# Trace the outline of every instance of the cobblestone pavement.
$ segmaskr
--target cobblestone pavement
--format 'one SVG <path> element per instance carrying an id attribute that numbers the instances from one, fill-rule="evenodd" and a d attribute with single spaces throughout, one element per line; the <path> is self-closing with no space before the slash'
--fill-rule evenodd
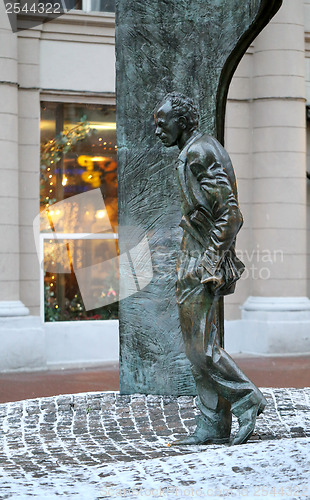
<path id="1" fill-rule="evenodd" d="M 168 447 L 168 443 L 180 434 L 185 434 L 193 429 L 195 412 L 192 397 L 145 396 L 141 395 L 125 396 L 112 392 L 69 395 L 30 400 L 0 405 L 0 412 L 2 424 L 0 439 L 0 498 L 33 498 L 55 499 L 60 497 L 86 500 L 114 498 L 221 498 L 225 497 L 310 499 L 310 389 L 262 389 L 269 404 L 265 411 L 257 420 L 256 432 L 245 446 L 216 446 Z M 239 426 L 234 421 L 234 431 Z"/>

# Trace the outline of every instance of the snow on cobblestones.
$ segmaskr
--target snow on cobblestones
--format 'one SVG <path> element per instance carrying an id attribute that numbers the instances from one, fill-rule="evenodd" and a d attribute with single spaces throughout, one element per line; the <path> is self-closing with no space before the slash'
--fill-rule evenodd
<path id="1" fill-rule="evenodd" d="M 125 396 L 112 392 L 69 395 L 10 403 L 0 405 L 1 426 L 0 439 L 0 499 L 37 498 L 47 500 L 62 497 L 67 499 L 158 498 L 182 499 L 186 497 L 207 498 L 237 498 L 310 499 L 310 465 L 310 389 L 263 389 L 264 394 L 269 403 L 264 413 L 258 418 L 255 434 L 245 446 L 214 446 L 168 447 L 168 442 L 194 428 L 196 411 L 192 397 L 147 396 L 139 395 Z M 234 421 L 235 431 L 238 424 Z"/>

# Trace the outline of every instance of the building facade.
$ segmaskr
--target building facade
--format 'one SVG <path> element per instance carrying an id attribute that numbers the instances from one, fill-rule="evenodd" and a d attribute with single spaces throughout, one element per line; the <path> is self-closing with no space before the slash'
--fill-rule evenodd
<path id="1" fill-rule="evenodd" d="M 104 213 L 98 208 L 92 216 L 86 205 L 81 208 L 90 218 L 83 228 L 74 226 L 74 219 L 66 229 L 58 225 L 56 211 L 68 210 L 67 200 L 74 195 L 89 195 L 100 188 L 103 173 L 106 187 L 106 210 L 110 219 L 115 206 L 114 164 L 115 154 L 115 33 L 113 12 L 73 10 L 47 23 L 13 34 L 3 4 L 1 8 L 0 93 L 0 145 L 1 149 L 0 218 L 1 240 L 0 333 L 3 347 L 0 357 L 0 370 L 32 369 L 100 363 L 118 359 L 118 323 L 115 311 L 111 306 L 117 285 L 117 268 L 107 278 L 107 289 L 102 291 L 103 302 L 90 302 L 88 317 L 80 311 L 80 298 L 69 278 L 81 267 L 97 266 L 96 255 L 112 248 L 110 260 L 114 259 L 117 221 L 105 239 L 101 238 Z M 234 294 L 225 300 L 226 348 L 233 353 L 289 354 L 310 352 L 310 200 L 309 159 L 310 133 L 307 128 L 307 104 L 310 100 L 310 65 L 309 60 L 310 0 L 284 0 L 282 8 L 251 46 L 241 61 L 230 87 L 226 120 L 226 147 L 230 154 L 237 174 L 240 205 L 245 221 L 237 242 L 237 252 L 247 269 Z M 48 245 L 56 242 L 63 255 L 55 259 Z M 106 303 L 110 314 L 95 314 Z M 52 209 L 54 223 L 45 226 Z M 66 311 L 67 316 L 61 316 L 58 309 Z M 93 260 L 85 261 L 86 252 Z"/>

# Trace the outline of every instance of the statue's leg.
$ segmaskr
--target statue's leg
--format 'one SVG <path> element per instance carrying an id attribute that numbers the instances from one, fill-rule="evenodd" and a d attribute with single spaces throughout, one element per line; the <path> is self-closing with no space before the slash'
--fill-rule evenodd
<path id="1" fill-rule="evenodd" d="M 231 412 L 238 417 L 239 425 L 239 431 L 233 441 L 233 444 L 241 444 L 247 441 L 252 434 L 254 430 L 256 418 L 264 409 L 267 403 L 262 393 L 248 378 L 236 364 L 232 358 L 228 355 L 224 349 L 220 347 L 216 326 L 209 314 L 207 318 L 204 343 L 206 356 L 206 364 L 209 376 L 212 380 L 213 385 L 221 396 L 231 403 Z M 212 305 L 209 312 L 215 309 L 217 298 L 214 296 Z"/>
<path id="2" fill-rule="evenodd" d="M 177 284 L 177 292 L 179 316 L 185 346 L 186 354 L 191 363 L 191 368 L 196 384 L 198 396 L 195 401 L 202 414 L 197 417 L 197 427 L 193 434 L 175 442 L 172 444 L 191 444 L 224 443 L 229 442 L 231 423 L 230 403 L 220 396 L 212 380 L 208 375 L 206 368 L 206 361 L 204 349 L 204 340 L 205 326 L 208 312 L 212 303 L 212 299 L 205 292 L 205 288 L 200 282 L 199 278 L 186 272 L 185 268 L 188 268 L 187 263 L 183 261 L 183 272 L 179 274 L 179 278 Z"/>
<path id="3" fill-rule="evenodd" d="M 179 316 L 185 346 L 186 354 L 191 363 L 191 367 L 195 380 L 198 394 L 197 403 L 201 413 L 197 420 L 197 427 L 193 435 L 174 444 L 197 444 L 221 442 L 227 442 L 230 434 L 231 422 L 231 412 L 237 416 L 239 421 L 239 431 L 232 444 L 239 444 L 245 442 L 253 432 L 257 415 L 263 410 L 267 402 L 259 390 L 246 376 L 227 353 L 220 347 L 214 317 L 217 299 L 205 286 L 201 284 L 199 279 L 192 271 L 193 262 L 186 256 L 180 261 L 177 285 L 177 293 Z"/>

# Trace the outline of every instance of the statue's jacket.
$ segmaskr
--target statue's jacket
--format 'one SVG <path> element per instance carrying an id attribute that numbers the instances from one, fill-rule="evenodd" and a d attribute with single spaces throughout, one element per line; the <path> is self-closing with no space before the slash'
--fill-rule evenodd
<path id="1" fill-rule="evenodd" d="M 243 219 L 239 208 L 236 181 L 231 161 L 226 151 L 216 139 L 206 134 L 194 132 L 179 154 L 176 167 L 181 197 L 181 204 L 182 216 L 180 224 L 184 231 L 181 246 L 181 250 L 177 265 L 178 277 L 178 302 L 182 303 L 191 292 L 190 288 L 204 285 L 214 294 L 225 295 L 233 293 L 236 282 L 240 277 L 244 269 L 244 265 L 237 257 L 235 251 L 235 244 L 236 236 L 242 225 Z M 195 274 L 192 278 L 192 286 L 188 280 L 191 272 Z"/>

